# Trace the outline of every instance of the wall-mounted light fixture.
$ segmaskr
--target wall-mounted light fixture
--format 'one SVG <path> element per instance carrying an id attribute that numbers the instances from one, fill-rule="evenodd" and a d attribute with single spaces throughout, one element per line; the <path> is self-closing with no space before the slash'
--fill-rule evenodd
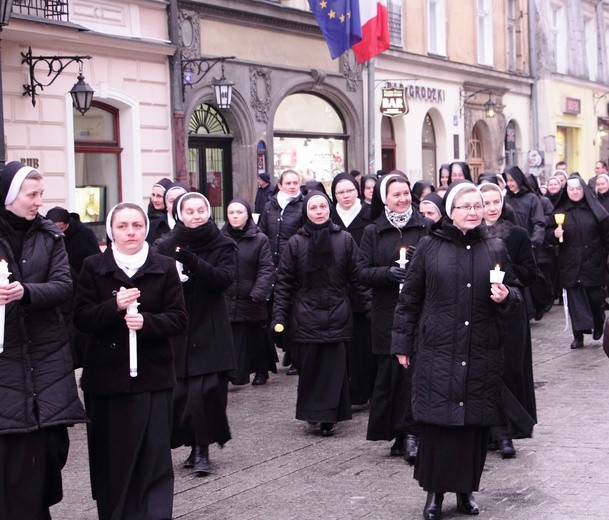
<path id="1" fill-rule="evenodd" d="M 79 73 L 77 82 L 70 91 L 73 101 L 74 107 L 83 115 L 90 108 L 94 92 L 92 88 L 84 82 L 84 77 L 82 73 L 83 60 L 89 60 L 92 56 L 32 56 L 31 46 L 26 53 L 21 53 L 22 57 L 22 64 L 27 63 L 29 70 L 29 84 L 23 84 L 24 90 L 23 96 L 28 95 L 32 98 L 32 105 L 35 106 L 36 102 L 36 94 L 38 89 L 42 90 L 46 87 L 50 86 L 65 69 L 69 65 L 74 62 L 79 63 Z M 44 83 L 37 78 L 35 74 L 35 66 L 40 63 L 44 63 L 48 70 L 46 76 L 49 79 Z"/>
<path id="2" fill-rule="evenodd" d="M 224 56 L 226 57 L 185 59 L 181 60 L 182 76 L 183 100 L 185 97 L 186 86 L 193 87 L 202 81 L 213 67 L 219 63 L 221 64 L 222 72 L 220 78 L 214 78 L 212 83 L 214 88 L 217 108 L 229 109 L 232 101 L 232 90 L 234 83 L 226 79 L 224 73 L 224 61 L 235 59 L 235 56 Z M 192 69 L 195 67 L 197 79 L 193 80 L 195 73 Z"/>
<path id="3" fill-rule="evenodd" d="M 462 118 L 463 114 L 463 110 L 465 103 L 469 100 L 473 98 L 477 95 L 483 93 L 488 93 L 489 96 L 488 100 L 484 103 L 485 114 L 487 118 L 491 118 L 495 117 L 496 113 L 496 104 L 492 98 L 492 91 L 489 89 L 481 89 L 474 92 L 470 93 L 462 88 L 460 88 L 460 97 L 462 100 L 461 104 L 459 108 L 459 113 Z"/>

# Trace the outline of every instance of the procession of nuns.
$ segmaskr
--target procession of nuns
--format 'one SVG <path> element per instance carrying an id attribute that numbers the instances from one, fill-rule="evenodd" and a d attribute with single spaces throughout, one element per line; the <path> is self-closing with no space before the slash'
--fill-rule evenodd
<path id="1" fill-rule="evenodd" d="M 227 411 L 230 384 L 263 387 L 277 370 L 278 356 L 298 382 L 294 417 L 302 422 L 304 434 L 331 437 L 341 433 L 340 423 L 351 419 L 353 409 L 368 410 L 367 440 L 387 443 L 387 456 L 404 458 L 421 488 L 423 518 L 440 519 L 447 494 L 454 494 L 457 512 L 467 516 L 481 513 L 472 493 L 478 491 L 488 451 L 507 459 L 518 455 L 513 440 L 531 438 L 537 419 L 533 378 L 530 319 L 539 320 L 557 300 L 564 306 L 573 335 L 571 349 L 582 349 L 586 333 L 597 341 L 603 335 L 609 225 L 605 192 L 609 191 L 609 176 L 592 189 L 578 176 L 559 170 L 543 186 L 514 166 L 502 174 L 484 173 L 474 179 L 466 162 L 441 165 L 436 184 L 424 180 L 412 184 L 402 171 L 361 176 L 359 172 L 339 173 L 329 185 L 304 181 L 295 170 L 283 171 L 260 213 L 253 213 L 251 202 L 237 196 L 226 205 L 224 224 L 214 218 L 214 207 L 204 195 L 164 177 L 154 185 L 148 210 L 132 202 L 120 202 L 105 215 L 106 247 L 85 249 L 70 243 L 69 225 L 83 231 L 77 215 L 58 207 L 41 216 L 44 188 L 43 173 L 14 160 L 0 174 L 0 430 L 0 519 L 49 520 L 50 507 L 63 499 L 62 472 L 69 450 L 68 426 L 86 423 L 91 493 L 101 520 L 159 520 L 172 518 L 174 486 L 173 448 L 189 447 L 180 469 L 205 478 L 216 464 L 210 457 L 209 445 L 225 446 L 232 438 Z M 82 404 L 78 394 L 74 368 L 81 369 Z"/>

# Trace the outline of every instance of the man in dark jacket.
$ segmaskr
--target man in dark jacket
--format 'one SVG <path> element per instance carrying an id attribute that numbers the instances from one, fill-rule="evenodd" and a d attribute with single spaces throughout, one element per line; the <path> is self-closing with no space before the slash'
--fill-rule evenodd
<path id="1" fill-rule="evenodd" d="M 270 177 L 268 173 L 263 172 L 258 174 L 257 180 L 258 188 L 255 200 L 254 212 L 259 214 L 263 212 L 264 207 L 274 193 L 275 187 L 270 182 Z"/>

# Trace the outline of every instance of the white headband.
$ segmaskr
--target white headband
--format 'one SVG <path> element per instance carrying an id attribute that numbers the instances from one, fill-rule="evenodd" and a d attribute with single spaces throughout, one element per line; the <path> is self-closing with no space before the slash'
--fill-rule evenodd
<path id="1" fill-rule="evenodd" d="M 110 210 L 106 218 L 106 233 L 110 240 L 114 242 L 114 238 L 113 236 L 111 224 L 112 220 L 112 215 L 119 205 L 117 204 Z M 148 234 L 150 226 L 149 219 L 145 211 L 139 206 L 138 206 L 141 210 L 144 216 L 146 229 L 146 237 Z M 123 209 L 133 209 L 128 207 Z"/>
<path id="2" fill-rule="evenodd" d="M 179 220 L 183 223 L 182 213 L 181 211 L 181 207 L 186 197 L 191 198 L 200 198 L 203 200 L 207 207 L 209 218 L 211 218 L 211 206 L 209 200 L 202 194 L 198 192 L 188 192 L 182 197 L 181 197 L 178 205 L 176 208 L 176 213 Z"/>
<path id="3" fill-rule="evenodd" d="M 472 191 L 476 191 L 479 195 L 480 193 L 479 189 L 471 182 L 467 181 L 456 185 L 448 191 L 446 196 L 445 207 L 448 218 L 452 218 L 452 206 L 455 198 L 458 193 L 464 189 L 468 188 Z"/>
<path id="4" fill-rule="evenodd" d="M 28 166 L 24 166 L 17 171 L 14 176 L 12 180 L 7 194 L 5 200 L 5 206 L 12 204 L 15 200 L 20 190 L 22 184 L 29 173 L 36 170 Z"/>
<path id="5" fill-rule="evenodd" d="M 491 182 L 483 181 L 478 187 L 481 193 L 483 193 L 487 191 L 492 191 L 490 190 L 496 191 L 499 193 L 501 202 L 503 204 L 504 195 L 503 194 L 503 190 L 497 185 Z M 482 188 L 488 186 L 492 189 L 482 189 Z"/>
<path id="6" fill-rule="evenodd" d="M 387 185 L 390 180 L 397 179 L 402 180 L 403 183 L 409 183 L 403 176 L 395 174 L 391 174 L 387 175 L 381 179 L 379 189 L 379 193 L 382 201 L 384 205 L 386 205 L 387 193 L 386 194 Z"/>
<path id="7" fill-rule="evenodd" d="M 581 187 L 581 183 L 579 179 L 577 178 L 569 178 L 571 179 L 567 179 L 567 186 L 570 188 L 574 188 Z"/>

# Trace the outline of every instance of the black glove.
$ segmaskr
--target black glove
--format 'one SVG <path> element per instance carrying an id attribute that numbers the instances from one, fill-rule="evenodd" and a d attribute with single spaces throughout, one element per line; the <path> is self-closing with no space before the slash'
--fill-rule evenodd
<path id="1" fill-rule="evenodd" d="M 416 249 L 416 247 L 411 245 L 407 248 L 406 254 L 405 256 L 408 261 L 411 261 L 413 256 Z"/>
<path id="2" fill-rule="evenodd" d="M 182 263 L 188 271 L 193 272 L 197 269 L 198 263 L 198 256 L 186 248 L 181 248 L 176 254 L 176 260 Z"/>
<path id="3" fill-rule="evenodd" d="M 404 281 L 406 274 L 407 270 L 397 266 L 391 266 L 388 270 L 386 275 L 389 281 L 394 282 L 401 283 Z"/>

